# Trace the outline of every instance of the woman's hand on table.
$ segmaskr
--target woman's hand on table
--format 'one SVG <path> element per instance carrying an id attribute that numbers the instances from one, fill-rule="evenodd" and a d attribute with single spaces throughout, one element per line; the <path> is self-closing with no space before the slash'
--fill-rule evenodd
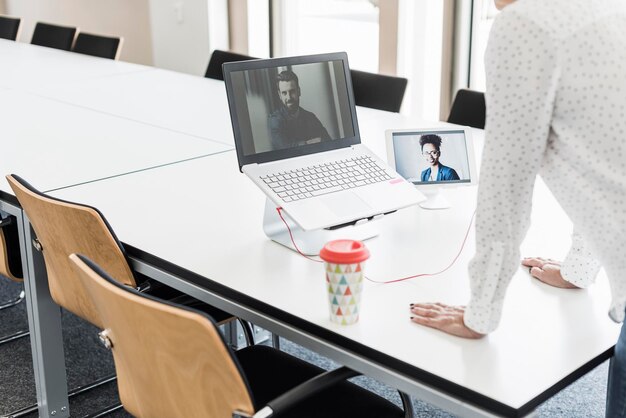
<path id="1" fill-rule="evenodd" d="M 463 338 L 474 339 L 479 339 L 486 335 L 475 332 L 465 325 L 463 318 L 465 306 L 451 306 L 440 303 L 415 303 L 410 306 L 412 316 L 410 321 L 426 326 L 437 329 L 446 333 Z"/>

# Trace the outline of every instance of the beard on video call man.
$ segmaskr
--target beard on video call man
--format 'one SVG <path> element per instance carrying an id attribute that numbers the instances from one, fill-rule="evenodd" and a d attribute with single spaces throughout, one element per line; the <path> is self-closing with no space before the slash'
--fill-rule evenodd
<path id="1" fill-rule="evenodd" d="M 269 127 L 271 135 L 271 141 L 273 149 L 279 149 L 308 144 L 315 143 L 331 139 L 328 132 L 317 117 L 313 113 L 303 109 L 300 105 L 301 90 L 297 76 L 292 70 L 284 70 L 278 74 L 276 79 L 278 92 L 281 102 L 280 108 L 270 114 L 269 119 Z"/>
<path id="2" fill-rule="evenodd" d="M 429 167 L 421 172 L 421 182 L 438 181 L 442 181 L 461 180 L 455 170 L 440 163 L 439 160 L 441 156 L 441 147 L 442 139 L 439 135 L 433 134 L 430 134 L 424 135 L 420 138 L 420 144 L 422 153 Z"/>

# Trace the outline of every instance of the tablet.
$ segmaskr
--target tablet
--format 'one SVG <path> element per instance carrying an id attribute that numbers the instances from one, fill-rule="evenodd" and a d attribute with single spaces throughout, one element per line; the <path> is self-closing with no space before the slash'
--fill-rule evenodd
<path id="1" fill-rule="evenodd" d="M 426 209 L 445 209 L 451 205 L 439 190 L 444 187 L 468 185 L 477 184 L 477 176 L 471 132 L 469 128 L 458 127 L 458 128 L 445 127 L 441 128 L 401 130 L 386 130 L 386 147 L 389 164 L 403 177 L 418 187 L 429 198 L 419 206 Z"/>

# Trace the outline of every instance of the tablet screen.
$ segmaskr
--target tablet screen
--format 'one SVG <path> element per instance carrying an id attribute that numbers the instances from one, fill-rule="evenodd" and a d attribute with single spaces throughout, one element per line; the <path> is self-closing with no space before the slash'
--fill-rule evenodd
<path id="1" fill-rule="evenodd" d="M 415 131 L 401 131 L 392 133 L 392 141 L 396 171 L 405 178 L 415 184 L 467 183 L 471 183 L 470 161 L 469 150 L 466 135 L 463 129 L 457 130 Z"/>

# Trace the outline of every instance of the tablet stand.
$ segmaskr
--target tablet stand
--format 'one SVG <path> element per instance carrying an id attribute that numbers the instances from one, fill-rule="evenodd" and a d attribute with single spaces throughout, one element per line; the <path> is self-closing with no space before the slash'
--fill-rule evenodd
<path id="1" fill-rule="evenodd" d="M 418 204 L 422 208 L 431 210 L 442 209 L 446 209 L 451 207 L 450 203 L 441 192 L 441 188 L 436 188 L 435 191 L 431 191 L 425 190 L 427 188 L 423 188 L 422 191 L 427 198 L 428 199 Z"/>
<path id="2" fill-rule="evenodd" d="M 288 214 L 282 211 L 282 215 L 289 227 L 293 236 L 293 240 L 301 252 L 307 255 L 318 255 L 322 247 L 329 241 L 339 239 L 349 239 L 362 241 L 377 236 L 379 233 L 377 226 L 378 218 L 353 225 L 349 225 L 335 229 L 324 229 L 304 231 L 290 218 Z M 297 251 L 292 242 L 289 231 L 280 217 L 275 204 L 267 198 L 265 206 L 265 211 L 263 221 L 263 228 L 267 237 L 280 244 L 295 251 Z"/>

